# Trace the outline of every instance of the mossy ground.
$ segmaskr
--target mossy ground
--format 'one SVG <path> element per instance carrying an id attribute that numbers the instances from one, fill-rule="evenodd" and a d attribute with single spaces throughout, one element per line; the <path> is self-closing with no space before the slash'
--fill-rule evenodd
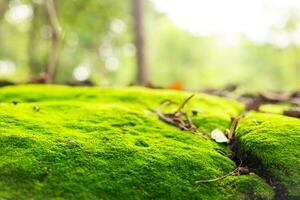
<path id="1" fill-rule="evenodd" d="M 258 176 L 246 176 L 228 177 L 218 182 L 195 185 L 196 180 L 214 178 L 226 174 L 235 168 L 235 163 L 219 151 L 229 153 L 228 147 L 178 129 L 159 120 L 153 110 L 165 99 L 181 102 L 190 95 L 189 93 L 163 90 L 152 90 L 140 88 L 123 89 L 75 88 L 59 86 L 20 86 L 0 88 L 0 147 L 0 198 L 9 199 L 235 199 L 260 198 L 269 199 L 273 197 L 273 190 Z M 208 131 L 217 128 L 223 129 L 228 127 L 230 122 L 230 116 L 236 116 L 243 109 L 241 105 L 231 101 L 198 93 L 195 98 L 187 105 L 187 112 L 194 108 L 200 110 L 198 116 L 193 119 L 203 130 Z M 72 140 L 77 144 L 67 143 Z"/>
<path id="2" fill-rule="evenodd" d="M 240 141 L 239 146 L 244 158 L 248 158 L 248 161 L 254 161 L 259 162 L 253 165 L 259 165 L 271 180 L 273 185 L 277 186 L 277 192 L 278 198 L 285 199 L 300 199 L 300 120 L 298 119 L 275 114 L 265 114 L 252 112 L 245 117 L 239 124 L 237 131 L 237 135 Z"/>
<path id="3" fill-rule="evenodd" d="M 287 103 L 283 104 L 267 104 L 260 106 L 259 110 L 260 112 L 269 113 L 279 114 L 283 114 L 284 111 L 287 110 L 291 109 L 293 106 Z"/>

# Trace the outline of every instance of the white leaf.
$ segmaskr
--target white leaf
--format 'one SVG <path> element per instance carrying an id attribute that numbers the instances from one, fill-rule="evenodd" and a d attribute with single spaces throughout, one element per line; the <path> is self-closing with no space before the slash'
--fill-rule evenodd
<path id="1" fill-rule="evenodd" d="M 216 142 L 221 143 L 228 143 L 229 141 L 228 139 L 222 131 L 218 129 L 216 129 L 212 131 L 211 134 L 211 138 L 215 140 Z"/>

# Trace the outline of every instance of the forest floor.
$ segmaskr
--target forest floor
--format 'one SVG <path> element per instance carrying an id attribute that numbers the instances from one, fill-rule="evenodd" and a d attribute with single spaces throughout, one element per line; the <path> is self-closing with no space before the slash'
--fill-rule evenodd
<path id="1" fill-rule="evenodd" d="M 0 87 L 0 200 L 21 199 L 300 199 L 300 119 L 284 116 L 286 110 L 292 110 L 293 106 L 285 104 L 256 106 L 256 111 L 245 112 L 254 98 L 248 99 L 248 105 L 228 98 L 199 93 L 187 101 L 191 93 L 181 91 L 139 88 L 135 87 L 122 89 L 108 88 L 32 85 Z M 230 139 L 228 143 L 218 143 L 211 139 L 211 132 L 217 129 L 225 133 L 229 128 Z M 166 101 L 171 105 L 162 107 Z M 169 119 L 173 123 L 166 123 Z"/>

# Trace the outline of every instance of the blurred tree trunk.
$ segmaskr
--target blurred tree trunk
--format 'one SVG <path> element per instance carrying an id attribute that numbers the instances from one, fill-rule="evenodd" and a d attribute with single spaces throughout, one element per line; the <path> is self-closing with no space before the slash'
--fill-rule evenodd
<path id="1" fill-rule="evenodd" d="M 5 44 L 4 31 L 5 33 L 3 26 L 2 28 L 3 24 L 4 18 L 6 12 L 8 8 L 8 1 L 6 0 L 0 0 L 0 49 L 1 47 L 0 52 L 2 52 L 5 48 L 3 44 L 4 42 Z"/>
<path id="2" fill-rule="evenodd" d="M 299 57 L 300 59 L 299 54 L 299 49 L 297 45 L 295 44 L 292 45 L 292 50 L 294 54 L 295 63 L 295 67 L 297 72 L 300 72 L 300 61 Z"/>
<path id="3" fill-rule="evenodd" d="M 8 7 L 8 1 L 6 0 L 1 0 L 3 1 L 0 0 L 0 25 L 1 23 L 4 18 L 5 13 Z"/>
<path id="4" fill-rule="evenodd" d="M 51 28 L 51 34 L 52 48 L 49 57 L 45 78 L 46 83 L 53 83 L 58 61 L 60 46 L 60 28 L 56 11 L 55 6 L 54 0 L 46 0 L 46 4 L 47 12 Z"/>
<path id="5" fill-rule="evenodd" d="M 141 85 L 146 85 L 148 81 L 148 74 L 147 67 L 145 59 L 144 46 L 144 18 L 143 1 L 145 0 L 132 0 L 133 2 L 133 12 L 134 22 L 135 42 L 136 50 L 137 70 L 137 83 Z"/>
<path id="6" fill-rule="evenodd" d="M 35 56 L 35 52 L 37 36 L 38 30 L 37 32 L 38 26 L 38 20 L 39 16 L 38 15 L 39 5 L 38 5 L 35 3 L 33 3 L 33 16 L 32 21 L 31 28 L 29 32 L 28 50 L 27 49 L 28 57 L 28 65 L 30 69 L 30 73 L 34 76 L 38 73 L 40 69 L 38 65 L 37 67 L 37 62 Z"/>
<path id="7" fill-rule="evenodd" d="M 4 16 L 5 12 L 7 8 L 7 1 L 6 0 L 2 0 L 1 2 L 0 0 L 0 20 L 2 20 Z"/>
<path id="8" fill-rule="evenodd" d="M 5 1 L 0 1 L 0 26 L 2 25 L 1 24 L 4 17 L 5 11 L 6 13 L 7 6 L 7 2 Z M 1 32 L 2 34 L 1 29 L 2 31 L 1 27 L 0 27 L 0 40 L 1 38 Z"/>

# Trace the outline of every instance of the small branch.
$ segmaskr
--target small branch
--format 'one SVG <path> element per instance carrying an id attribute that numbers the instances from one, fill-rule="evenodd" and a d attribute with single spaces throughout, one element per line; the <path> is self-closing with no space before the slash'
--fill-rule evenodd
<path id="1" fill-rule="evenodd" d="M 163 100 L 160 105 L 160 108 L 164 108 L 164 107 L 172 104 L 177 105 L 179 105 L 177 103 L 171 100 Z"/>
<path id="2" fill-rule="evenodd" d="M 195 128 L 195 127 L 190 119 L 186 113 L 182 113 L 182 115 L 184 115 L 189 126 L 190 127 Z"/>
<path id="3" fill-rule="evenodd" d="M 161 109 L 171 104 L 177 104 L 170 100 L 164 100 L 159 107 L 155 110 L 157 115 L 158 115 L 159 119 L 169 124 L 177 127 L 183 130 L 189 131 L 200 135 L 200 133 L 197 129 L 196 127 L 189 118 L 187 114 L 181 110 L 184 108 L 184 107 L 194 95 L 194 94 L 190 96 L 179 106 L 179 107 L 176 112 L 172 113 L 163 113 L 162 114 Z"/>
<path id="4" fill-rule="evenodd" d="M 196 94 L 193 94 L 190 96 L 182 103 L 174 114 L 176 115 L 181 112 L 181 111 L 184 107 L 195 95 Z"/>
<path id="5" fill-rule="evenodd" d="M 159 119 L 169 124 L 177 127 L 183 130 L 188 130 L 185 127 L 180 124 L 175 122 L 170 118 L 166 117 L 165 115 L 161 113 L 161 109 L 168 105 L 173 104 L 177 104 L 170 100 L 165 100 L 161 103 L 160 107 L 155 110 L 157 115 L 158 115 Z"/>
<path id="6" fill-rule="evenodd" d="M 228 138 L 229 140 L 235 136 L 235 132 L 239 121 L 240 119 L 240 117 L 231 117 L 231 124 L 230 126 Z"/>
<path id="7" fill-rule="evenodd" d="M 162 114 L 158 108 L 156 111 L 157 116 L 158 114 L 159 119 L 169 124 L 177 127 L 181 129 L 182 130 L 190 131 L 188 130 L 190 129 L 188 129 L 180 124 L 181 123 L 177 123 L 170 119 L 166 117 L 164 117 L 166 116 Z"/>
<path id="8" fill-rule="evenodd" d="M 232 176 L 237 174 L 238 172 L 238 168 L 235 169 L 231 172 L 227 174 L 220 177 L 214 178 L 216 179 L 201 180 L 195 181 L 196 184 L 202 183 L 206 183 L 218 181 L 223 179 L 229 176 Z"/>
<path id="9" fill-rule="evenodd" d="M 205 180 L 201 180 L 195 181 L 196 184 L 203 183 L 208 183 L 218 181 L 223 179 L 229 176 L 235 176 L 240 175 L 241 165 L 242 165 L 242 161 L 240 158 L 240 163 L 238 167 L 237 167 L 232 171 L 225 175 L 212 179 Z"/>

